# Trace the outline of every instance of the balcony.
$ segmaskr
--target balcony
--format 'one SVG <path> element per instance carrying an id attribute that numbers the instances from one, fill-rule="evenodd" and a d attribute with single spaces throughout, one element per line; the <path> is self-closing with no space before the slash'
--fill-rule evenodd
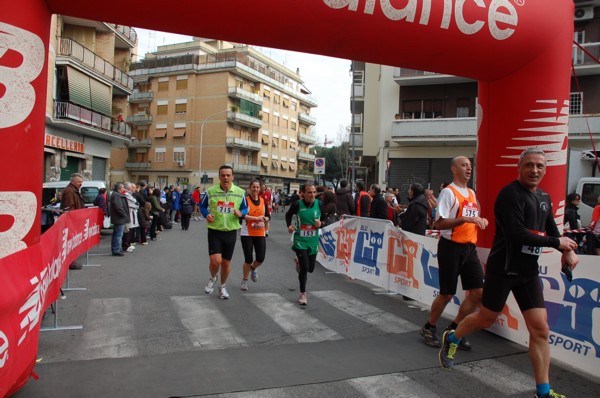
<path id="1" fill-rule="evenodd" d="M 145 92 L 141 92 L 137 91 L 132 93 L 129 97 L 129 103 L 145 103 L 150 102 L 152 101 L 154 96 L 152 91 Z"/>
<path id="2" fill-rule="evenodd" d="M 247 173 L 258 174 L 260 171 L 260 167 L 255 165 L 249 164 L 236 163 L 232 163 L 232 167 L 235 173 Z"/>
<path id="3" fill-rule="evenodd" d="M 126 162 L 124 167 L 128 170 L 146 170 L 151 169 L 151 163 L 149 162 Z"/>
<path id="4" fill-rule="evenodd" d="M 124 122 L 120 122 L 108 116 L 98 113 L 68 102 L 55 102 L 53 119 L 48 123 L 56 126 L 61 125 L 62 128 L 67 128 L 69 131 L 91 137 L 98 138 L 103 140 L 110 141 L 112 146 L 120 146 L 130 141 L 131 137 L 131 127 Z"/>
<path id="5" fill-rule="evenodd" d="M 243 99 L 257 104 L 262 105 L 262 97 L 259 95 L 243 89 L 238 87 L 229 87 L 228 93 L 230 97 L 238 99 Z"/>
<path id="6" fill-rule="evenodd" d="M 235 137 L 226 137 L 226 147 L 230 148 L 234 148 L 255 151 L 260 151 L 262 145 L 258 142 L 247 140 L 242 139 Z"/>
<path id="7" fill-rule="evenodd" d="M 574 45 L 573 50 L 573 64 L 575 67 L 575 73 L 579 76 L 600 74 L 600 65 L 580 48 Z M 585 43 L 579 45 L 597 59 L 600 55 L 600 43 L 595 42 L 593 43 Z"/>
<path id="8" fill-rule="evenodd" d="M 317 101 L 313 97 L 303 94 L 296 94 L 301 103 L 308 105 L 310 107 L 317 107 L 318 105 Z"/>
<path id="9" fill-rule="evenodd" d="M 303 133 L 298 133 L 298 140 L 301 142 L 307 143 L 311 145 L 313 145 L 315 144 L 317 140 L 315 139 L 317 138 L 312 135 Z"/>
<path id="10" fill-rule="evenodd" d="M 399 144 L 413 144 L 439 146 L 440 145 L 475 145 L 477 140 L 477 124 L 475 116 L 467 118 L 447 118 L 425 119 L 408 119 L 396 120 L 392 122 L 391 135 L 391 140 Z"/>
<path id="11" fill-rule="evenodd" d="M 308 114 L 302 112 L 298 114 L 298 120 L 303 123 L 310 125 L 316 125 L 317 121 L 316 118 L 313 117 Z"/>
<path id="12" fill-rule="evenodd" d="M 254 128 L 258 128 L 262 127 L 262 120 L 257 117 L 252 116 L 238 112 L 229 111 L 227 114 L 227 118 L 228 122 L 239 124 L 248 127 Z"/>
<path id="13" fill-rule="evenodd" d="M 314 174 L 311 172 L 307 170 L 299 170 L 297 173 L 297 177 L 298 179 L 313 180 L 314 178 Z"/>
<path id="14" fill-rule="evenodd" d="M 298 160 L 315 162 L 314 161 L 315 159 L 315 155 L 313 154 L 302 152 L 298 152 Z"/>
<path id="15" fill-rule="evenodd" d="M 148 126 L 153 123 L 153 118 L 151 115 L 143 114 L 137 114 L 135 115 L 131 115 L 127 117 L 127 123 L 128 123 L 137 127 L 140 126 Z"/>
<path id="16" fill-rule="evenodd" d="M 137 43 L 137 35 L 136 31 L 132 28 L 128 26 L 121 25 L 110 23 L 104 23 L 109 29 L 115 33 L 115 46 L 119 48 L 134 48 Z"/>
<path id="17" fill-rule="evenodd" d="M 412 86 L 429 85 L 448 84 L 470 82 L 476 82 L 476 80 L 457 76 L 433 72 L 403 68 L 394 68 L 394 72 L 393 77 L 395 82 L 400 86 Z"/>
<path id="18" fill-rule="evenodd" d="M 133 91 L 133 79 L 128 75 L 104 59 L 82 45 L 71 39 L 67 38 L 58 38 L 58 45 L 56 63 L 60 65 L 72 63 L 76 64 L 110 81 L 116 91 L 115 94 L 130 95 Z"/>
<path id="19" fill-rule="evenodd" d="M 152 145 L 152 140 L 150 139 L 136 139 L 134 136 L 133 138 L 129 143 L 129 148 L 150 148 Z"/>
<path id="20" fill-rule="evenodd" d="M 569 118 L 569 144 L 576 142 L 584 144 L 590 144 L 590 132 L 591 130 L 593 140 L 596 141 L 600 140 L 600 116 L 595 114 L 589 115 L 571 115 Z M 587 129 L 589 124 L 589 130 Z"/>

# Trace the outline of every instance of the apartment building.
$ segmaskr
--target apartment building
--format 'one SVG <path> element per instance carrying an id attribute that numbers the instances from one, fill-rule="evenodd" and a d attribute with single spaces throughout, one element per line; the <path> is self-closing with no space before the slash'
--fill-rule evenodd
<path id="1" fill-rule="evenodd" d="M 451 180 L 449 165 L 452 158 L 459 155 L 466 155 L 475 163 L 477 147 L 477 124 L 476 117 L 478 88 L 475 80 L 432 72 L 385 66 L 352 61 L 353 80 L 351 106 L 356 155 L 356 162 L 365 170 L 364 177 L 368 184 L 375 183 L 390 187 L 399 187 L 403 200 L 407 200 L 408 187 L 412 183 L 420 183 L 425 186 L 430 185 L 436 192 L 442 182 Z M 586 159 L 591 173 L 594 167 L 594 160 L 591 138 L 597 143 L 600 135 L 600 66 L 590 55 L 598 59 L 600 55 L 600 1 L 576 2 L 574 41 L 581 44 L 582 49 L 574 44 L 573 51 L 574 73 L 571 80 L 569 135 L 569 146 L 570 162 Z"/>
<path id="2" fill-rule="evenodd" d="M 145 60 L 130 65 L 130 73 L 135 83 L 135 89 L 129 99 L 130 111 L 127 121 L 133 127 L 133 139 L 126 148 L 113 150 L 111 175 L 123 175 L 130 181 L 148 180 L 151 185 L 162 187 L 173 184 L 206 187 L 218 182 L 218 168 L 227 163 L 233 167 L 237 184 L 245 187 L 252 178 L 261 177 L 273 188 L 289 190 L 291 186 L 313 178 L 311 169 L 315 156 L 308 148 L 316 143 L 313 132 L 316 120 L 310 113 L 315 104 L 298 73 L 291 71 L 248 46 L 216 40 L 196 38 L 190 42 L 160 46 L 157 52 L 146 55 Z"/>
<path id="3" fill-rule="evenodd" d="M 111 149 L 121 147 L 130 141 L 131 129 L 125 122 L 128 108 L 127 98 L 133 91 L 133 79 L 126 73 L 138 41 L 135 29 L 125 26 L 58 15 L 53 15 L 51 26 L 46 111 L 46 120 L 44 150 L 44 182 L 63 180 L 68 180 L 72 173 L 79 172 L 87 179 L 108 181 Z"/>

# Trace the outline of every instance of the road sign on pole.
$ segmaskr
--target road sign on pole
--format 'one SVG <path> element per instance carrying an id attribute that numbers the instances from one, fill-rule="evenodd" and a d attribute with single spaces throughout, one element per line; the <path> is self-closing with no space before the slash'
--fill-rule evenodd
<path id="1" fill-rule="evenodd" d="M 315 158 L 314 165 L 314 173 L 317 174 L 325 174 L 325 158 Z"/>

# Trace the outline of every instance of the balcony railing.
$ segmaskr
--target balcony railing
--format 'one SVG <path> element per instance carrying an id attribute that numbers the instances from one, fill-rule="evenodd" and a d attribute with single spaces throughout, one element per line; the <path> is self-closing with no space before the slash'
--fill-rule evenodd
<path id="1" fill-rule="evenodd" d="M 126 162 L 125 164 L 125 168 L 131 170 L 140 169 L 147 170 L 151 168 L 151 163 L 149 162 Z"/>
<path id="2" fill-rule="evenodd" d="M 129 26 L 125 26 L 111 23 L 104 23 L 109 27 L 116 33 L 120 35 L 130 42 L 133 48 L 137 43 L 137 34 L 135 30 Z"/>
<path id="3" fill-rule="evenodd" d="M 138 114 L 136 115 L 131 115 L 127 117 L 127 123 L 131 124 L 135 126 L 147 126 L 153 123 L 153 118 L 151 115 L 143 114 Z"/>
<path id="4" fill-rule="evenodd" d="M 313 107 L 317 107 L 318 105 L 318 101 L 317 103 L 316 99 L 311 96 L 303 94 L 297 94 L 297 96 L 301 103 L 307 104 L 308 106 Z"/>
<path id="5" fill-rule="evenodd" d="M 254 117 L 243 113 L 230 111 L 227 114 L 227 120 L 230 122 L 239 124 L 250 127 L 257 128 L 262 127 L 262 120 L 257 117 Z"/>
<path id="6" fill-rule="evenodd" d="M 150 139 L 137 139 L 134 137 L 129 143 L 129 147 L 132 148 L 148 148 L 152 146 L 152 140 Z"/>
<path id="7" fill-rule="evenodd" d="M 260 95 L 251 92 L 238 87 L 229 87 L 229 96 L 234 98 L 243 99 L 253 102 L 257 104 L 262 105 L 262 99 Z"/>
<path id="8" fill-rule="evenodd" d="M 298 135 L 298 139 L 299 141 L 311 144 L 315 144 L 317 140 L 315 139 L 317 138 L 312 135 L 311 135 L 303 133 L 299 133 Z"/>
<path id="9" fill-rule="evenodd" d="M 477 127 L 476 118 L 471 117 L 467 118 L 447 118 L 425 119 L 408 119 L 396 120 L 392 122 L 391 135 L 392 140 L 399 143 L 416 142 L 425 142 L 438 143 L 442 142 L 450 144 L 475 144 L 477 137 Z"/>
<path id="10" fill-rule="evenodd" d="M 110 80 L 114 83 L 115 87 L 119 88 L 129 94 L 133 91 L 133 79 L 128 75 L 104 59 L 82 45 L 71 39 L 67 38 L 59 38 L 58 51 L 58 56 L 65 56 L 75 60 L 80 64 L 102 75 Z"/>
<path id="11" fill-rule="evenodd" d="M 313 117 L 306 113 L 302 112 L 298 114 L 298 120 L 301 122 L 311 125 L 316 125 L 317 121 L 316 118 Z"/>
<path id="12" fill-rule="evenodd" d="M 236 163 L 232 163 L 232 167 L 234 171 L 235 172 L 237 172 L 259 173 L 260 171 L 260 167 L 255 165 L 250 164 Z"/>
<path id="13" fill-rule="evenodd" d="M 303 170 L 299 170 L 297 173 L 297 178 L 301 179 L 312 180 L 314 179 L 314 175 L 312 172 Z"/>
<path id="14" fill-rule="evenodd" d="M 298 152 L 298 158 L 299 160 L 308 161 L 314 161 L 315 159 L 315 155 L 313 154 L 302 152 Z"/>
<path id="15" fill-rule="evenodd" d="M 133 92 L 129 97 L 129 102 L 132 103 L 141 103 L 150 102 L 152 101 L 154 96 L 152 91 L 145 92 L 141 92 L 137 91 L 138 92 Z"/>
<path id="16" fill-rule="evenodd" d="M 235 137 L 226 137 L 226 146 L 232 148 L 237 148 L 249 150 L 257 151 L 261 150 L 262 145 L 258 142 L 247 140 L 242 139 Z"/>
<path id="17" fill-rule="evenodd" d="M 54 103 L 54 119 L 66 119 L 74 121 L 80 124 L 105 131 L 105 132 L 121 136 L 128 137 L 131 135 L 131 127 L 124 122 L 120 122 L 108 116 L 95 112 L 74 104 L 66 102 L 57 102 Z"/>

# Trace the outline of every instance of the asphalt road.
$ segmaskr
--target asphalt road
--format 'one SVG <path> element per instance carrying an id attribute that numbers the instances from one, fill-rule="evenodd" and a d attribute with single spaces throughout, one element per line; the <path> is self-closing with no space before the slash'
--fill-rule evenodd
<path id="1" fill-rule="evenodd" d="M 66 291 L 66 299 L 58 301 L 57 326 L 82 326 L 81 329 L 53 330 L 41 332 L 36 372 L 41 379 L 30 381 L 15 397 L 316 397 L 533 397 L 534 383 L 527 353 L 522 347 L 487 332 L 480 332 L 471 337 L 473 351 L 457 353 L 457 367 L 452 371 L 440 369 L 436 350 L 424 345 L 418 330 L 427 320 L 427 309 L 414 302 L 404 301 L 401 296 L 381 294 L 365 283 L 327 272 L 319 265 L 308 281 L 308 307 L 297 306 L 298 282 L 292 259 L 291 244 L 282 213 L 274 216 L 267 244 L 267 259 L 259 271 L 258 283 L 250 282 L 249 292 L 240 291 L 242 252 L 238 241 L 232 265 L 232 273 L 227 285 L 232 298 L 225 300 L 204 293 L 204 286 L 209 276 L 205 221 L 193 221 L 189 231 L 182 231 L 179 225 L 158 235 L 161 239 L 122 257 L 110 257 L 110 236 L 104 236 L 100 246 L 80 259 L 89 266 L 70 272 L 69 287 L 87 289 Z M 553 388 L 570 397 L 600 397 L 599 381 L 553 362 L 551 374 Z M 52 329 L 55 321 L 49 309 L 41 326 Z M 443 329 L 449 322 L 443 318 L 438 326 Z"/>

